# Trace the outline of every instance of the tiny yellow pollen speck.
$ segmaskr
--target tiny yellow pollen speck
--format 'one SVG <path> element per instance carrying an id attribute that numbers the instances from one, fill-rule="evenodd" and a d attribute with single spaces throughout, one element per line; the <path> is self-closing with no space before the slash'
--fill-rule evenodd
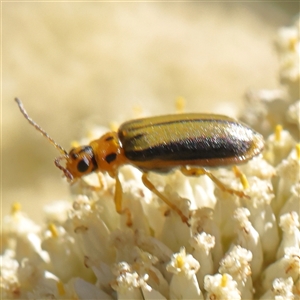
<path id="1" fill-rule="evenodd" d="M 97 202 L 95 201 L 91 201 L 90 204 L 91 210 L 97 210 Z"/>
<path id="2" fill-rule="evenodd" d="M 177 268 L 182 268 L 182 267 L 184 263 L 183 257 L 180 255 L 178 255 L 176 259 L 176 264 Z"/>
<path id="3" fill-rule="evenodd" d="M 223 274 L 221 282 L 221 287 L 226 287 L 227 286 L 228 278 L 226 274 Z"/>
<path id="4" fill-rule="evenodd" d="M 183 113 L 185 109 L 185 99 L 183 97 L 179 96 L 176 100 L 175 107 L 176 105 L 176 112 L 179 113 Z"/>
<path id="5" fill-rule="evenodd" d="M 244 189 L 248 189 L 249 187 L 249 183 L 245 174 L 243 172 L 240 177 L 240 180 L 242 184 Z"/>
<path id="6" fill-rule="evenodd" d="M 296 48 L 297 42 L 298 42 L 297 37 L 294 37 L 290 39 L 289 42 L 289 47 L 290 51 L 295 52 L 296 52 Z"/>
<path id="7" fill-rule="evenodd" d="M 11 208 L 11 213 L 14 214 L 20 211 L 21 209 L 22 208 L 20 203 L 19 202 L 15 202 L 15 204 L 14 202 Z"/>
<path id="8" fill-rule="evenodd" d="M 54 236 L 54 238 L 58 237 L 58 232 L 56 226 L 52 223 L 51 222 L 48 226 L 48 229 L 51 233 L 53 238 Z"/>
<path id="9" fill-rule="evenodd" d="M 283 129 L 281 125 L 279 123 L 275 128 L 275 139 L 278 143 L 281 139 L 281 134 Z"/>
<path id="10" fill-rule="evenodd" d="M 296 144 L 296 151 L 297 159 L 300 160 L 300 143 Z"/>
<path id="11" fill-rule="evenodd" d="M 72 148 L 76 148 L 80 146 L 79 142 L 75 140 L 71 142 L 71 146 Z"/>
<path id="12" fill-rule="evenodd" d="M 63 283 L 60 281 L 59 282 L 58 280 L 57 285 L 58 294 L 61 296 L 65 294 L 65 291 Z"/>

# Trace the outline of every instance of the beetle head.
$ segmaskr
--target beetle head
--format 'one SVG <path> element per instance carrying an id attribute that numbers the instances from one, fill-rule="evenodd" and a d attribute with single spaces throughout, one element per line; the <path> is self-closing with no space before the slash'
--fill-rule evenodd
<path id="1" fill-rule="evenodd" d="M 55 165 L 61 170 L 62 170 L 65 176 L 69 181 L 73 181 L 91 173 L 97 169 L 97 162 L 96 162 L 93 150 L 91 146 L 82 146 L 80 147 L 74 148 L 66 155 L 59 157 L 55 160 Z M 64 168 L 59 162 L 64 159 L 66 160 L 66 165 Z"/>

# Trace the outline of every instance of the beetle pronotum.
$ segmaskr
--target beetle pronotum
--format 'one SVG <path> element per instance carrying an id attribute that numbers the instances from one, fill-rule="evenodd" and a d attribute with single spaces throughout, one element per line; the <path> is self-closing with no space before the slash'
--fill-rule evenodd
<path id="1" fill-rule="evenodd" d="M 204 167 L 217 167 L 244 163 L 261 153 L 264 143 L 263 137 L 248 126 L 226 116 L 211 114 L 201 114 L 193 113 L 168 115 L 137 119 L 125 122 L 119 127 L 118 132 L 108 132 L 96 140 L 91 141 L 89 145 L 72 148 L 69 153 L 52 139 L 42 128 L 29 117 L 20 100 L 15 99 L 24 117 L 61 152 L 62 156 L 55 159 L 55 165 L 62 170 L 68 181 L 73 182 L 85 175 L 95 172 L 106 172 L 116 180 L 115 195 L 115 204 L 117 212 L 121 214 L 127 210 L 122 209 L 122 189 L 118 174 L 118 170 L 122 165 L 129 164 L 137 168 L 143 172 L 142 179 L 144 185 L 161 199 L 172 209 L 176 211 L 184 222 L 188 223 L 188 218 L 160 192 L 154 186 L 148 179 L 148 172 L 167 173 L 178 168 L 186 176 L 208 175 L 214 183 L 223 190 L 241 197 L 246 196 L 243 192 L 228 188 Z M 61 165 L 62 160 L 66 161 L 65 166 Z"/>

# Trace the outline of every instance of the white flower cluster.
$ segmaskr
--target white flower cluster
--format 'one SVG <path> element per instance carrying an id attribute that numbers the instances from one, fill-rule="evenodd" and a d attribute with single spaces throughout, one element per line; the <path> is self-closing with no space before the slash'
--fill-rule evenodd
<path id="1" fill-rule="evenodd" d="M 205 176 L 194 178 L 187 177 L 176 171 L 166 176 L 153 173 L 149 176 L 154 185 L 190 219 L 190 226 L 182 222 L 178 214 L 163 203 L 142 184 L 140 171 L 130 166 L 121 167 L 120 174 L 123 190 L 123 208 L 130 210 L 132 226 L 127 226 L 128 215 L 116 213 L 114 201 L 114 181 L 106 175 L 99 175 L 102 188 L 93 188 L 100 182 L 96 174 L 91 175 L 72 187 L 73 202 L 59 201 L 45 207 L 46 221 L 44 226 L 35 225 L 22 211 L 19 204 L 14 204 L 10 215 L 4 217 L 2 224 L 2 248 L 0 285 L 2 299 L 212 299 L 216 300 L 253 299 L 300 299 L 300 235 L 299 226 L 300 186 L 300 144 L 289 131 L 277 126 L 274 133 L 267 138 L 265 152 L 237 169 L 217 169 L 213 171 L 214 175 L 232 189 L 244 191 L 249 197 L 240 198 L 220 190 Z M 296 51 L 299 55 L 299 33 L 296 41 L 292 29 L 282 29 L 280 33 L 280 50 L 285 60 L 296 61 L 285 52 Z M 286 63 L 281 77 L 300 80 L 295 66 Z M 267 115 L 273 113 L 272 105 L 263 107 Z M 258 112 L 252 111 L 256 119 Z M 290 43 L 284 40 L 290 38 Z"/>
<path id="2" fill-rule="evenodd" d="M 295 21 L 292 27 L 282 27 L 279 31 L 275 46 L 277 50 L 279 58 L 279 75 L 282 85 L 282 89 L 272 90 L 252 90 L 246 94 L 246 100 L 247 106 L 241 118 L 244 122 L 250 125 L 255 129 L 266 136 L 270 134 L 279 123 L 295 137 L 299 140 L 300 120 L 300 47 L 300 18 Z"/>

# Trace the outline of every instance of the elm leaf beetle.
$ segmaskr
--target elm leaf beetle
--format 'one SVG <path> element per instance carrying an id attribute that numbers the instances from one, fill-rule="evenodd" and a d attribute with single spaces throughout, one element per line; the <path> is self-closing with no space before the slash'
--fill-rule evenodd
<path id="1" fill-rule="evenodd" d="M 264 145 L 263 137 L 248 126 L 232 118 L 226 116 L 213 114 L 187 113 L 165 115 L 132 120 L 121 124 L 117 132 L 108 132 L 96 140 L 91 141 L 89 145 L 73 148 L 68 152 L 58 144 L 36 123 L 30 118 L 19 99 L 15 98 L 21 112 L 28 121 L 60 151 L 62 155 L 55 159 L 55 165 L 62 171 L 69 182 L 74 182 L 84 176 L 94 172 L 107 172 L 116 182 L 114 199 L 116 210 L 119 214 L 128 213 L 128 222 L 130 226 L 130 212 L 122 207 L 122 187 L 118 175 L 119 168 L 128 163 L 143 172 L 142 179 L 145 186 L 162 200 L 181 217 L 182 221 L 188 224 L 189 218 L 151 183 L 148 177 L 148 172 L 168 173 L 178 168 L 185 176 L 196 176 L 207 175 L 217 186 L 223 190 L 241 197 L 247 196 L 242 192 L 227 187 L 204 167 L 217 167 L 242 164 L 262 152 Z M 65 159 L 65 167 L 60 163 Z"/>

